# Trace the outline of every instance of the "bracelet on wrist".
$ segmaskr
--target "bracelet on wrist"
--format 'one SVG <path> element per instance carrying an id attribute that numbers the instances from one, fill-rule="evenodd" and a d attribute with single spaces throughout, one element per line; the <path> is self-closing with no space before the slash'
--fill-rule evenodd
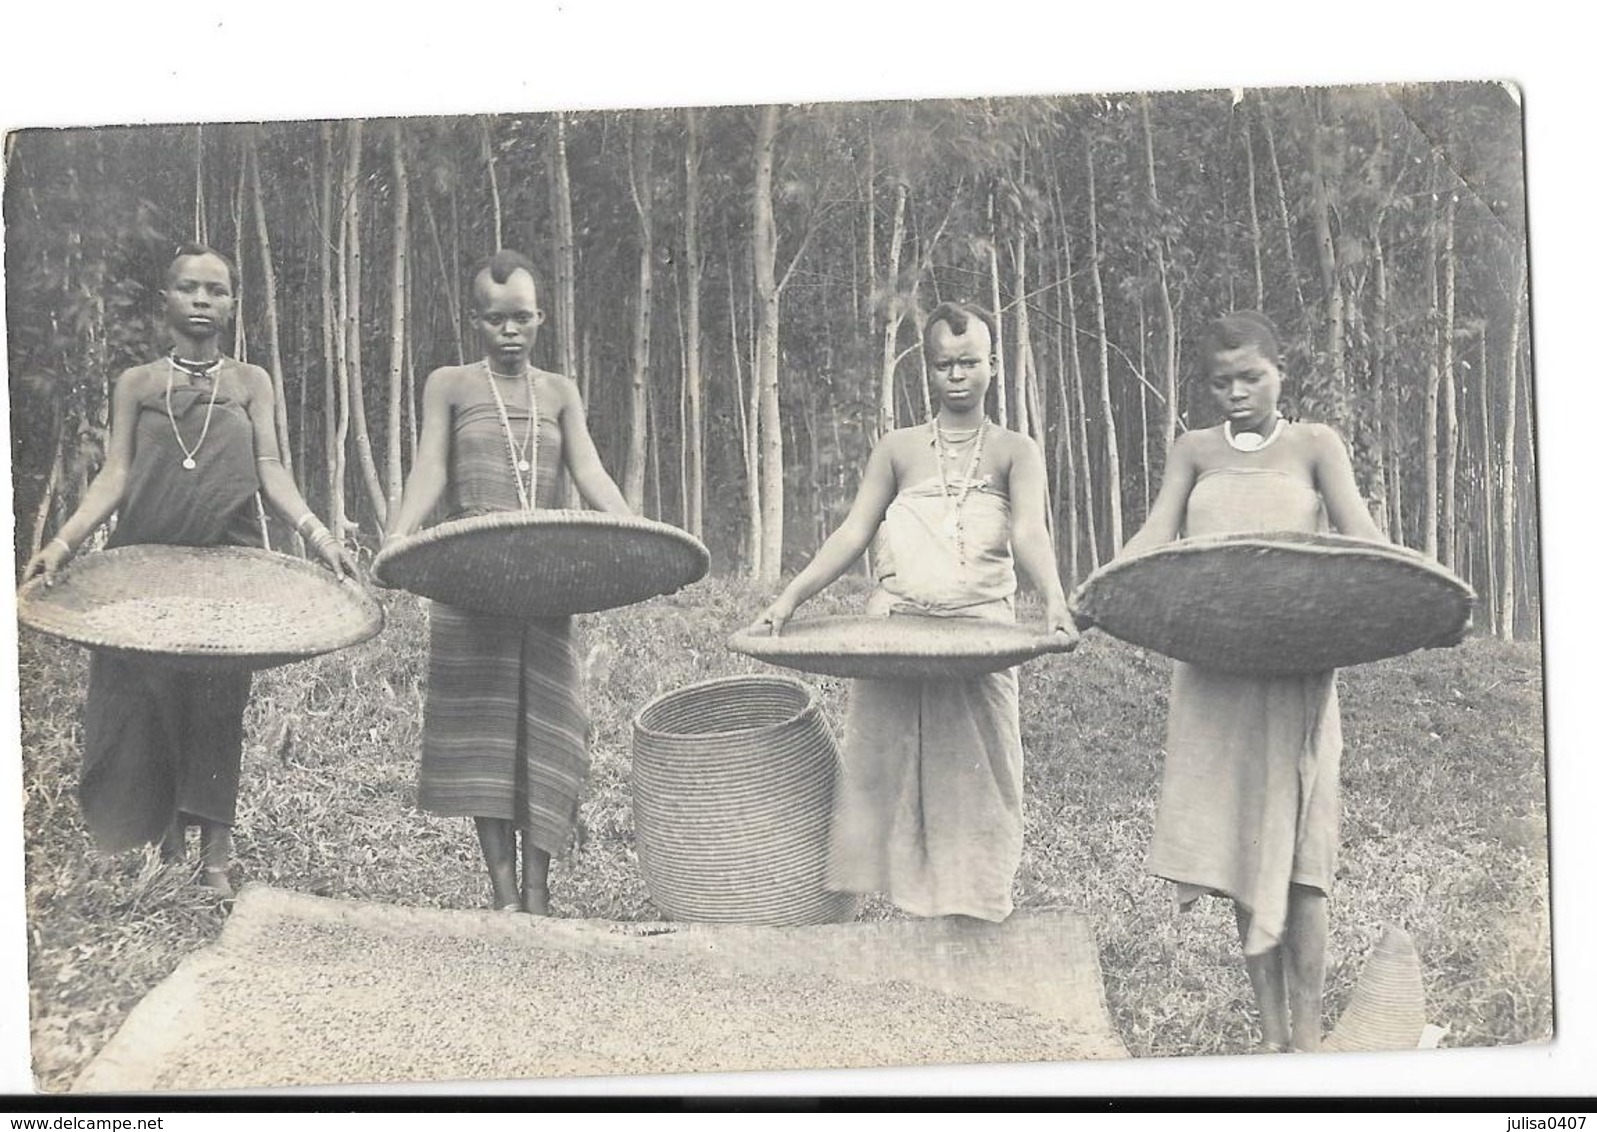
<path id="1" fill-rule="evenodd" d="M 50 539 L 50 544 L 57 544 L 61 545 L 64 551 L 70 556 L 73 552 L 73 547 L 63 538 L 57 536 Z"/>

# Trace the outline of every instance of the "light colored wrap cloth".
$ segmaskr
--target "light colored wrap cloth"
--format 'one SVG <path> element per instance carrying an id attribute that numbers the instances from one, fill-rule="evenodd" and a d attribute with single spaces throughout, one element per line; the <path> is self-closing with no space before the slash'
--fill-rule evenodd
<path id="1" fill-rule="evenodd" d="M 851 690 L 832 820 L 829 884 L 840 891 L 885 892 L 898 907 L 921 916 L 959 914 L 999 922 L 1012 911 L 1011 885 L 1020 860 L 1022 840 L 1022 756 L 1016 675 L 1010 670 L 969 679 L 924 681 L 854 680 Z M 886 512 L 878 571 L 882 581 L 867 607 L 871 614 L 914 613 L 1012 622 L 1016 581 L 1010 550 L 1010 508 L 1007 493 L 985 480 L 973 485 L 963 509 L 965 560 L 962 564 L 944 522 L 950 508 L 938 480 L 902 490 Z"/>
<path id="2" fill-rule="evenodd" d="M 1174 664 L 1162 789 L 1148 865 L 1152 873 L 1177 883 L 1177 898 L 1184 907 L 1208 891 L 1228 896 L 1253 914 L 1243 951 L 1258 955 L 1278 945 L 1284 927 L 1290 883 L 1329 892 L 1335 872 L 1340 811 L 1339 768 L 1342 743 L 1334 672 L 1266 677 L 1230 674 L 1179 662 Z M 1324 527 L 1320 496 L 1311 485 L 1274 469 L 1217 469 L 1201 476 L 1188 497 L 1185 525 L 1186 535 L 1282 531 L 1312 532 Z"/>

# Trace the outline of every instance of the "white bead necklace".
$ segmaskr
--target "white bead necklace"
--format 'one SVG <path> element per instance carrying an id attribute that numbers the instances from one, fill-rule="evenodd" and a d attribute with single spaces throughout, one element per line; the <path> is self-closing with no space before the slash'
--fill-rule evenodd
<path id="1" fill-rule="evenodd" d="M 187 470 L 195 470 L 197 466 L 196 457 L 207 437 L 220 383 L 216 374 L 223 360 L 219 358 L 204 371 L 203 375 L 211 379 L 212 387 L 203 422 L 200 437 L 192 449 L 188 447 L 178 427 L 172 405 L 172 393 L 174 380 L 179 368 L 172 355 L 167 355 L 168 370 L 165 391 L 165 408 L 175 438 L 184 455 L 182 466 Z M 203 376 L 199 372 L 192 376 Z"/>
<path id="2" fill-rule="evenodd" d="M 962 564 L 966 562 L 964 522 L 963 518 L 966 501 L 973 486 L 983 452 L 988 421 L 984 418 L 974 430 L 975 444 L 957 496 L 951 488 L 944 462 L 952 454 L 947 447 L 949 443 L 939 422 L 934 418 L 931 425 L 934 446 L 938 453 L 937 463 L 941 488 L 945 504 L 945 516 L 942 526 L 942 533 L 953 540 L 958 561 Z"/>
<path id="3" fill-rule="evenodd" d="M 495 380 L 495 374 L 488 360 L 481 361 L 490 388 L 505 437 L 511 469 L 515 480 L 518 497 L 522 510 L 531 510 L 535 507 L 538 446 L 538 408 L 531 366 L 524 367 L 521 375 L 525 380 L 529 417 L 527 427 L 519 447 L 516 442 L 506 407 Z"/>
<path id="4" fill-rule="evenodd" d="M 1235 450 L 1248 453 L 1261 451 L 1274 443 L 1281 433 L 1286 422 L 1284 416 L 1278 416 L 1274 427 L 1267 437 L 1255 432 L 1245 432 L 1239 436 L 1234 434 L 1229 419 L 1224 424 L 1224 435 L 1228 444 Z"/>

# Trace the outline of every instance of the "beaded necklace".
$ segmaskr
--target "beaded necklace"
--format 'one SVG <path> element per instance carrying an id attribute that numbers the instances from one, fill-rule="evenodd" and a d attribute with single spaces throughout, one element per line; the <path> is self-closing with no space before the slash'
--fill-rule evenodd
<path id="1" fill-rule="evenodd" d="M 957 495 L 950 486 L 944 460 L 952 455 L 948 436 L 935 418 L 931 421 L 932 440 L 938 456 L 937 462 L 940 484 L 945 503 L 945 516 L 942 526 L 943 535 L 953 540 L 958 561 L 963 565 L 966 560 L 965 548 L 964 511 L 966 502 L 975 482 L 983 452 L 988 422 L 985 417 L 973 431 L 975 443 Z"/>
<path id="2" fill-rule="evenodd" d="M 192 449 L 187 444 L 178 427 L 172 405 L 172 394 L 174 379 L 179 369 L 179 362 L 170 354 L 166 357 L 168 369 L 165 391 L 165 409 L 175 438 L 184 455 L 182 465 L 185 470 L 195 470 L 197 466 L 196 457 L 207 437 L 220 383 L 216 375 L 222 363 L 221 357 L 201 368 L 192 368 L 187 364 L 182 369 L 193 377 L 205 377 L 211 379 L 212 386 L 203 421 L 200 437 Z"/>
<path id="3" fill-rule="evenodd" d="M 523 368 L 522 375 L 525 381 L 529 416 L 527 428 L 520 444 L 516 443 L 505 403 L 498 389 L 494 372 L 485 358 L 481 363 L 490 388 L 505 437 L 510 466 L 515 480 L 518 497 L 522 510 L 533 510 L 535 503 L 535 488 L 537 473 L 538 435 L 538 407 L 531 367 Z"/>
<path id="4" fill-rule="evenodd" d="M 1243 452 L 1258 452 L 1270 446 L 1280 435 L 1285 423 L 1285 416 L 1278 416 L 1274 427 L 1267 437 L 1253 432 L 1245 432 L 1240 436 L 1234 435 L 1230 420 L 1224 422 L 1224 436 L 1228 444 L 1235 450 Z"/>

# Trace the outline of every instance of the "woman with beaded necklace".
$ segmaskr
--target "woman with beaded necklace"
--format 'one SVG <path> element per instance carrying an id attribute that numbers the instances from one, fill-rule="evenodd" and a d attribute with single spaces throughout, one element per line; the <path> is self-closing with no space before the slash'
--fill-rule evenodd
<path id="1" fill-rule="evenodd" d="M 24 569 L 24 581 L 41 573 L 48 585 L 71 554 L 114 512 L 118 518 L 107 547 L 149 543 L 181 546 L 261 545 L 256 495 L 306 537 L 317 556 L 341 576 L 354 577 L 354 568 L 331 533 L 312 514 L 281 460 L 275 427 L 273 381 L 263 369 L 221 355 L 219 337 L 233 319 L 238 279 L 232 262 L 206 246 L 186 243 L 167 269 L 163 314 L 174 349 L 167 356 L 123 372 L 114 385 L 105 462 L 74 513 Z M 79 793 L 86 820 L 102 850 L 115 851 L 159 840 L 168 859 L 180 855 L 187 825 L 200 825 L 204 863 L 201 882 L 226 894 L 245 708 L 251 684 L 249 672 L 194 673 L 101 652 L 91 655 L 84 724 L 85 754 Z"/>
<path id="2" fill-rule="evenodd" d="M 798 606 L 845 572 L 881 531 L 878 581 L 867 612 L 884 615 L 899 611 L 949 617 L 1014 621 L 1015 564 L 1044 600 L 1047 628 L 1075 640 L 1076 632 L 1058 576 L 1046 520 L 1045 469 L 1035 441 L 988 421 L 984 405 L 995 363 L 993 319 L 974 305 L 944 303 L 929 314 L 922 343 L 939 409 L 928 424 L 891 431 L 873 448 L 849 515 L 757 622 L 778 634 Z M 1022 755 L 1016 675 L 1011 670 L 964 680 L 855 680 L 852 685 L 832 821 L 828 881 L 836 891 L 884 892 L 903 910 L 920 916 L 958 915 L 999 922 L 1013 910 L 1011 888 L 1022 848 Z"/>
<path id="3" fill-rule="evenodd" d="M 580 790 L 588 771 L 587 722 L 569 617 L 518 620 L 475 614 L 434 601 L 430 606 L 430 648 L 418 801 L 430 813 L 473 817 L 497 909 L 541 914 L 549 912 L 548 871 L 552 855 L 564 851 L 574 831 Z M 518 252 L 501 249 L 473 272 L 474 321 L 488 352 L 480 362 L 436 369 L 425 382 L 418 455 L 387 537 L 392 540 L 415 532 L 441 501 L 445 518 L 555 506 L 562 465 L 589 506 L 610 514 L 631 515 L 622 494 L 603 466 L 591 438 L 578 388 L 569 377 L 535 369 L 529 360 L 541 321 L 533 264 Z M 519 830 L 521 879 L 515 873 Z"/>
<path id="4" fill-rule="evenodd" d="M 1170 696 L 1165 768 L 1149 864 L 1150 871 L 1175 883 L 1183 908 L 1208 892 L 1232 899 L 1248 974 L 1260 1009 L 1264 1049 L 1318 1050 L 1327 936 L 1326 897 L 1334 877 L 1338 838 L 1341 735 L 1334 672 L 1268 677 L 1236 675 L 1175 662 Z M 1183 433 L 1171 448 L 1160 491 L 1141 530 L 1123 546 L 1121 557 L 1143 553 L 1185 535 L 1324 529 L 1326 522 L 1343 534 L 1385 543 L 1358 491 L 1347 449 L 1334 428 L 1285 420 L 1278 407 L 1282 381 L 1276 328 L 1263 314 L 1242 310 L 1211 322 L 1199 347 L 1210 392 L 1223 418 L 1221 425 Z"/>

